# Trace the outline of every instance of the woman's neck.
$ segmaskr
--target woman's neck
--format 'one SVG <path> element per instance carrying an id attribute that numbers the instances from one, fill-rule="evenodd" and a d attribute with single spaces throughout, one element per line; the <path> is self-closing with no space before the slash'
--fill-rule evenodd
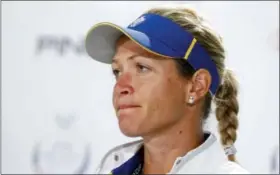
<path id="1" fill-rule="evenodd" d="M 177 157 L 183 156 L 188 152 L 201 145 L 204 140 L 204 135 L 200 125 L 195 126 L 193 122 L 185 121 L 187 122 L 181 122 L 174 125 L 165 130 L 155 134 L 143 137 L 144 141 L 144 165 L 143 174 L 164 174 L 169 173 Z"/>

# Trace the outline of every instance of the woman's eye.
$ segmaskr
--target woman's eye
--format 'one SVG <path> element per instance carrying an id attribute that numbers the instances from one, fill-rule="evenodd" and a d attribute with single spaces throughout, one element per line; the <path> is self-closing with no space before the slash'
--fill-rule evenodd
<path id="1" fill-rule="evenodd" d="M 118 76 L 120 72 L 118 69 L 113 69 L 112 71 L 114 76 L 117 77 L 118 77 Z"/>
<path id="2" fill-rule="evenodd" d="M 143 65 L 139 64 L 136 65 L 138 71 L 141 72 L 145 72 L 149 71 L 149 68 Z"/>

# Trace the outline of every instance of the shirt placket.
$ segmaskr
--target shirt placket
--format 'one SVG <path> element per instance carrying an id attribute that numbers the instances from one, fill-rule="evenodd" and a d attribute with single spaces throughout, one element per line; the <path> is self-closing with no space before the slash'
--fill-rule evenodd
<path id="1" fill-rule="evenodd" d="M 175 161 L 172 167 L 172 168 L 169 173 L 166 174 L 176 174 L 174 173 L 178 172 L 179 168 L 180 168 L 182 163 L 183 163 L 183 158 L 182 157 L 178 157 Z"/>

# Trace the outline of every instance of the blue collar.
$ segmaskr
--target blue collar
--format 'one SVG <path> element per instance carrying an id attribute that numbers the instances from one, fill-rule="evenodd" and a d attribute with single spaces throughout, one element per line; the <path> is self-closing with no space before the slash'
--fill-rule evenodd
<path id="1" fill-rule="evenodd" d="M 137 171 L 141 174 L 142 173 L 138 171 L 141 171 L 143 166 L 144 160 L 144 147 L 142 146 L 136 153 L 136 154 L 123 164 L 112 171 L 112 174 L 115 175 L 131 175 L 135 172 Z"/>
<path id="2" fill-rule="evenodd" d="M 113 175 L 130 175 L 135 174 L 135 172 L 137 171 L 139 173 L 136 173 L 136 174 L 140 173 L 140 175 L 143 167 L 144 159 L 144 146 L 141 146 L 139 150 L 138 150 L 134 156 L 133 156 L 123 164 L 120 166 L 114 169 L 112 172 Z M 205 133 L 204 136 L 204 141 L 206 141 L 210 135 L 209 133 Z"/>

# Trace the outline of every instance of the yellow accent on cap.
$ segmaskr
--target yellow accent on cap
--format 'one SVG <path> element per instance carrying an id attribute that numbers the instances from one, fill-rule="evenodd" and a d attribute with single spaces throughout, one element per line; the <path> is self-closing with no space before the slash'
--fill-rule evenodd
<path id="1" fill-rule="evenodd" d="M 187 60 L 194 46 L 197 41 L 194 37 L 187 51 L 186 52 L 185 57 L 184 55 L 184 59 L 186 59 Z"/>

